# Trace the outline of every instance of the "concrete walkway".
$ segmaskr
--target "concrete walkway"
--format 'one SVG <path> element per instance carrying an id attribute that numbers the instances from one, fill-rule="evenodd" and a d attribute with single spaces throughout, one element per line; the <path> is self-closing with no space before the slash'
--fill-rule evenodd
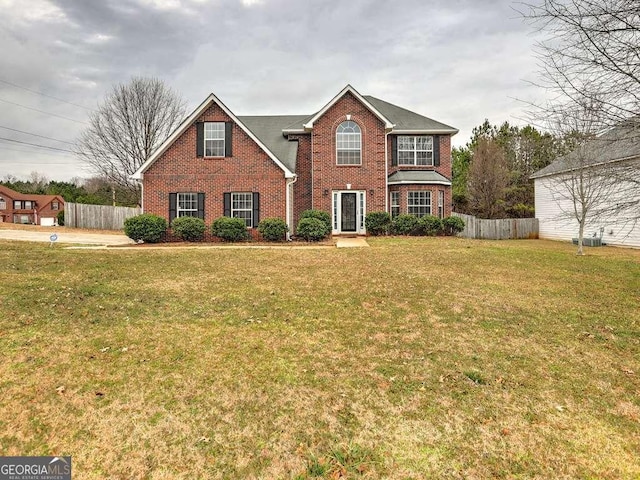
<path id="1" fill-rule="evenodd" d="M 54 233 L 58 236 L 55 243 L 98 245 L 121 245 L 134 243 L 131 239 L 124 235 L 110 234 L 94 234 L 70 232 L 46 232 L 36 231 L 0 229 L 0 239 L 5 240 L 44 242 L 50 243 L 50 236 Z"/>
<path id="2" fill-rule="evenodd" d="M 336 240 L 336 248 L 352 248 L 365 247 L 369 247 L 369 245 L 364 237 L 359 237 L 345 238 L 338 237 Z"/>

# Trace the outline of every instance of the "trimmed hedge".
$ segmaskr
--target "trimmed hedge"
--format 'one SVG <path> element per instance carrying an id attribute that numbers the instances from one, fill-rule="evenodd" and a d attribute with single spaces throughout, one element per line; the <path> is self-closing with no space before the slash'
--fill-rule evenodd
<path id="1" fill-rule="evenodd" d="M 167 221 L 162 217 L 151 214 L 142 214 L 125 219 L 124 224 L 124 232 L 128 237 L 137 242 L 142 241 L 146 243 L 158 243 L 166 232 L 168 225 Z"/>
<path id="2" fill-rule="evenodd" d="M 322 240 L 328 236 L 327 226 L 323 221 L 318 218 L 307 217 L 300 220 L 296 231 L 296 235 L 308 241 L 318 241 Z"/>
<path id="3" fill-rule="evenodd" d="M 199 241 L 203 239 L 206 228 L 205 221 L 197 217 L 186 216 L 182 217 L 177 217 L 172 221 L 171 226 L 172 231 L 176 236 L 185 241 Z"/>
<path id="4" fill-rule="evenodd" d="M 224 217 L 220 217 L 213 222 L 211 229 L 213 235 L 225 241 L 232 242 L 236 241 L 247 240 L 249 236 L 247 227 L 244 220 L 239 218 Z"/>
<path id="5" fill-rule="evenodd" d="M 446 235 L 455 235 L 463 231 L 465 227 L 465 223 L 463 219 L 459 217 L 453 216 L 449 216 L 443 220 L 443 228 Z"/>
<path id="6" fill-rule="evenodd" d="M 435 216 L 431 215 L 426 215 L 418 219 L 420 220 L 418 222 L 421 235 L 435 236 L 443 233 L 443 223 L 441 219 Z"/>
<path id="7" fill-rule="evenodd" d="M 320 220 L 324 224 L 325 228 L 325 233 L 323 238 L 329 236 L 332 228 L 331 221 L 330 213 L 320 210 L 311 209 L 303 211 L 300 217 L 300 221 L 303 219 L 311 218 Z"/>
<path id="8" fill-rule="evenodd" d="M 392 220 L 391 227 L 391 232 L 398 235 L 414 235 L 419 234 L 419 220 L 416 216 L 408 214 L 400 214 Z"/>
<path id="9" fill-rule="evenodd" d="M 258 230 L 265 240 L 275 242 L 284 241 L 289 228 L 284 220 L 277 218 L 268 218 L 261 220 L 258 226 Z"/>
<path id="10" fill-rule="evenodd" d="M 374 236 L 383 235 L 387 234 L 391 225 L 392 220 L 390 214 L 386 212 L 371 212 L 366 215 L 365 220 L 365 224 L 367 233 Z"/>

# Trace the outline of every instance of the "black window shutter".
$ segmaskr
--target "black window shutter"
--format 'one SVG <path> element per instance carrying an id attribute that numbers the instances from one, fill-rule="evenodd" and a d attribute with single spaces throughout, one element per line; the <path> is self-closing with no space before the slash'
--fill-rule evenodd
<path id="1" fill-rule="evenodd" d="M 253 227 L 257 227 L 260 221 L 260 201 L 259 197 L 260 197 L 259 193 L 255 192 L 253 194 L 253 202 L 252 206 L 253 212 Z"/>
<path id="2" fill-rule="evenodd" d="M 392 136 L 392 166 L 397 166 L 398 164 L 398 152 L 397 145 L 398 141 L 397 136 Z"/>
<path id="3" fill-rule="evenodd" d="M 196 151 L 197 157 L 204 157 L 204 123 L 199 121 L 196 125 Z"/>
<path id="4" fill-rule="evenodd" d="M 230 217 L 231 215 L 231 193 L 224 193 L 223 198 L 224 198 L 223 203 L 224 207 L 224 216 L 226 217 Z"/>
<path id="5" fill-rule="evenodd" d="M 434 166 L 440 166 L 440 142 L 439 140 L 440 136 L 438 135 L 433 135 L 433 148 L 434 162 Z"/>
<path id="6" fill-rule="evenodd" d="M 229 122 L 225 122 L 225 157 L 232 157 L 232 135 L 233 123 Z"/>
<path id="7" fill-rule="evenodd" d="M 204 204 L 205 194 L 203 193 L 199 193 L 197 194 L 198 198 L 197 197 L 198 205 L 198 218 L 205 220 L 204 219 Z"/>
<path id="8" fill-rule="evenodd" d="M 177 204 L 177 194 L 175 193 L 170 193 L 169 196 L 169 223 L 171 223 L 176 216 Z"/>

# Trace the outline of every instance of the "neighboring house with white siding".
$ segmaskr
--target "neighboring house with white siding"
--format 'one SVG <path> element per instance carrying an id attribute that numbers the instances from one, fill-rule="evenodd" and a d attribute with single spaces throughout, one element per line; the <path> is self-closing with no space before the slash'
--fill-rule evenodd
<path id="1" fill-rule="evenodd" d="M 535 215 L 539 222 L 539 238 L 571 241 L 578 236 L 579 224 L 575 214 L 574 206 L 579 213 L 582 202 L 589 207 L 583 237 L 601 236 L 603 242 L 609 245 L 640 247 L 640 128 L 636 125 L 632 127 L 617 127 L 593 140 L 580 149 L 560 158 L 531 176 L 534 180 L 535 196 Z"/>

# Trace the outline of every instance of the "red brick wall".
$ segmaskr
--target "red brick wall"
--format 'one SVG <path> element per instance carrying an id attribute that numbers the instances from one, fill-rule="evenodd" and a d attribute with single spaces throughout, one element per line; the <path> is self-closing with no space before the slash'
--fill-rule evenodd
<path id="1" fill-rule="evenodd" d="M 332 190 L 347 190 L 347 184 L 351 184 L 351 190 L 367 190 L 367 212 L 384 211 L 386 194 L 385 161 L 385 131 L 384 124 L 352 95 L 348 92 L 315 122 L 312 134 L 312 144 L 313 208 L 331 212 Z M 336 165 L 336 130 L 339 124 L 346 120 L 346 115 L 351 115 L 351 119 L 360 126 L 362 134 L 362 164 L 357 166 Z"/>
<path id="2" fill-rule="evenodd" d="M 399 170 L 407 171 L 414 170 L 434 170 L 447 178 L 451 180 L 452 176 L 451 143 L 451 137 L 448 135 L 439 135 L 440 153 L 440 165 L 436 167 L 426 166 L 392 166 L 392 135 L 389 135 L 387 143 L 388 151 L 388 161 L 389 175 Z"/>
<path id="3" fill-rule="evenodd" d="M 293 184 L 294 196 L 293 229 L 297 224 L 302 212 L 312 208 L 312 187 L 311 172 L 312 168 L 311 147 L 311 134 L 303 135 L 288 135 L 289 140 L 298 139 L 298 147 L 296 167 L 297 181 Z"/>
<path id="4" fill-rule="evenodd" d="M 60 201 L 57 202 L 59 202 L 59 206 L 58 210 L 53 210 L 52 207 L 51 202 L 48 202 L 38 213 L 39 218 L 45 217 L 56 218 L 59 212 L 60 211 L 64 210 L 64 203 Z"/>
<path id="5" fill-rule="evenodd" d="M 224 192 L 260 192 L 260 218 L 278 217 L 284 219 L 286 206 L 285 195 L 286 190 L 284 172 L 268 156 L 239 126 L 234 124 L 232 134 L 232 158 L 197 158 L 196 153 L 196 127 L 194 123 L 174 143 L 144 174 L 143 205 L 145 213 L 153 213 L 169 219 L 169 194 L 175 192 L 200 192 L 205 194 L 205 222 L 209 225 L 224 214 L 223 196 Z M 230 122 L 231 120 L 218 105 L 213 104 L 196 122 L 208 121 Z"/>
<path id="6" fill-rule="evenodd" d="M 37 216 L 34 212 L 35 208 L 27 209 L 14 209 L 14 198 L 3 192 L 0 196 L 5 199 L 7 209 L 0 210 L 0 221 L 7 223 L 14 223 L 14 215 L 28 215 L 30 223 L 40 223 L 40 219 L 43 217 L 49 217 L 54 218 L 57 216 L 58 212 L 64 209 L 64 203 L 62 200 L 58 200 L 59 204 L 59 210 L 52 210 L 50 201 L 43 205 L 43 200 L 38 199 L 37 196 L 32 199 L 33 204 L 37 204 Z"/>

